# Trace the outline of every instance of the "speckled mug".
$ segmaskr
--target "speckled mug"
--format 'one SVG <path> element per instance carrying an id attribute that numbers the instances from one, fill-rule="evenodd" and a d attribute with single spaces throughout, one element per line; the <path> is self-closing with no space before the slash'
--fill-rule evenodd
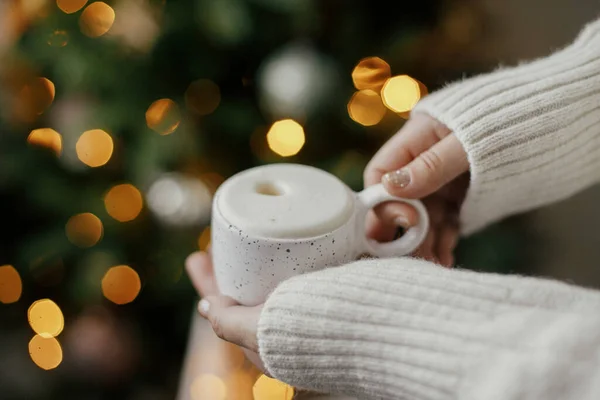
<path id="1" fill-rule="evenodd" d="M 221 293 L 233 298 L 241 304 L 251 306 L 263 303 L 268 295 L 280 282 L 293 276 L 349 262 L 366 253 L 379 257 L 405 256 L 415 250 L 425 238 L 429 225 L 428 214 L 421 202 L 391 196 L 382 185 L 374 185 L 356 194 L 336 177 L 320 169 L 298 164 L 272 164 L 244 171 L 232 177 L 220 186 L 213 199 L 211 235 L 211 247 L 216 280 Z M 399 201 L 412 205 L 420 215 L 418 225 L 409 229 L 400 239 L 386 243 L 379 243 L 366 237 L 365 230 L 365 221 L 368 210 L 382 202 Z"/>

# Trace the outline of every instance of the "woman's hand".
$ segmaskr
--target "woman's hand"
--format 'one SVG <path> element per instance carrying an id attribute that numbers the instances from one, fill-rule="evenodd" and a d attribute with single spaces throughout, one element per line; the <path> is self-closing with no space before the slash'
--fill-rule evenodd
<path id="1" fill-rule="evenodd" d="M 186 261 L 186 269 L 194 286 L 202 298 L 198 306 L 199 311 L 201 316 L 209 320 L 215 333 L 220 338 L 238 345 L 253 352 L 258 352 L 257 331 L 259 317 L 263 306 L 247 307 L 240 305 L 231 298 L 221 295 L 217 288 L 210 253 L 198 252 L 190 255 Z"/>
<path id="2" fill-rule="evenodd" d="M 422 199 L 430 215 L 431 227 L 426 239 L 414 255 L 447 266 L 452 266 L 454 262 L 453 252 L 458 240 L 458 214 L 468 186 L 468 173 L 469 165 L 466 153 L 458 139 L 445 125 L 428 115 L 418 113 L 413 115 L 400 131 L 389 140 L 377 153 L 366 167 L 364 175 L 365 186 L 369 186 L 382 182 L 390 194 L 403 198 Z M 417 224 L 418 215 L 413 208 L 403 203 L 389 202 L 376 207 L 369 217 L 367 224 L 369 236 L 380 241 L 392 240 L 398 226 L 406 228 Z"/>

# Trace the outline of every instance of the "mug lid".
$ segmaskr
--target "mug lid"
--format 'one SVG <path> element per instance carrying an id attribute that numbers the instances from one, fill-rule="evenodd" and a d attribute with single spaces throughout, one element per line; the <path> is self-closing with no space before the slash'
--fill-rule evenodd
<path id="1" fill-rule="evenodd" d="M 318 236 L 331 232 L 343 225 L 352 215 L 354 207 L 354 194 L 341 180 L 325 171 L 306 165 L 281 163 L 257 167 L 236 174 L 220 186 L 215 197 L 216 206 L 223 217 L 231 224 L 248 233 L 264 237 L 297 239 Z"/>

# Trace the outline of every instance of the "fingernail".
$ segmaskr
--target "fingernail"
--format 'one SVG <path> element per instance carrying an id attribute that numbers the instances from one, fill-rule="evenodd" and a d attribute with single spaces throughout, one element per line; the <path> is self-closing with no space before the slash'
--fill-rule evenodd
<path id="1" fill-rule="evenodd" d="M 401 188 L 403 188 L 409 185 L 411 181 L 410 172 L 405 169 L 398 170 L 387 173 L 383 176 L 383 180 L 392 185 Z"/>
<path id="2" fill-rule="evenodd" d="M 203 299 L 199 302 L 198 307 L 198 309 L 201 315 L 205 316 L 207 315 L 210 308 L 210 304 L 207 300 Z"/>
<path id="3" fill-rule="evenodd" d="M 394 223 L 397 227 L 398 226 L 405 228 L 408 228 L 409 226 L 410 225 L 408 220 L 403 216 L 399 216 L 394 219 Z"/>

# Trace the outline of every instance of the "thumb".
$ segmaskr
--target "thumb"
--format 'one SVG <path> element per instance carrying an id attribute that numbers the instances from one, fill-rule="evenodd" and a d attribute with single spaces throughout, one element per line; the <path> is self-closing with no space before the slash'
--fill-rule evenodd
<path id="1" fill-rule="evenodd" d="M 427 150 L 420 154 L 416 158 L 403 168 L 395 171 L 389 172 L 383 176 L 382 182 L 389 193 L 395 196 L 406 198 L 423 198 L 433 193 L 463 173 L 468 171 L 469 166 L 467 155 L 459 141 L 453 133 L 435 144 Z"/>
<path id="2" fill-rule="evenodd" d="M 253 351 L 257 351 L 258 347 L 256 334 L 259 316 L 262 306 L 250 307 L 241 306 L 234 300 L 226 296 L 209 296 L 202 299 L 198 305 L 198 309 L 201 315 L 209 320 L 216 335 L 220 338 L 227 341 L 241 346 Z"/>

